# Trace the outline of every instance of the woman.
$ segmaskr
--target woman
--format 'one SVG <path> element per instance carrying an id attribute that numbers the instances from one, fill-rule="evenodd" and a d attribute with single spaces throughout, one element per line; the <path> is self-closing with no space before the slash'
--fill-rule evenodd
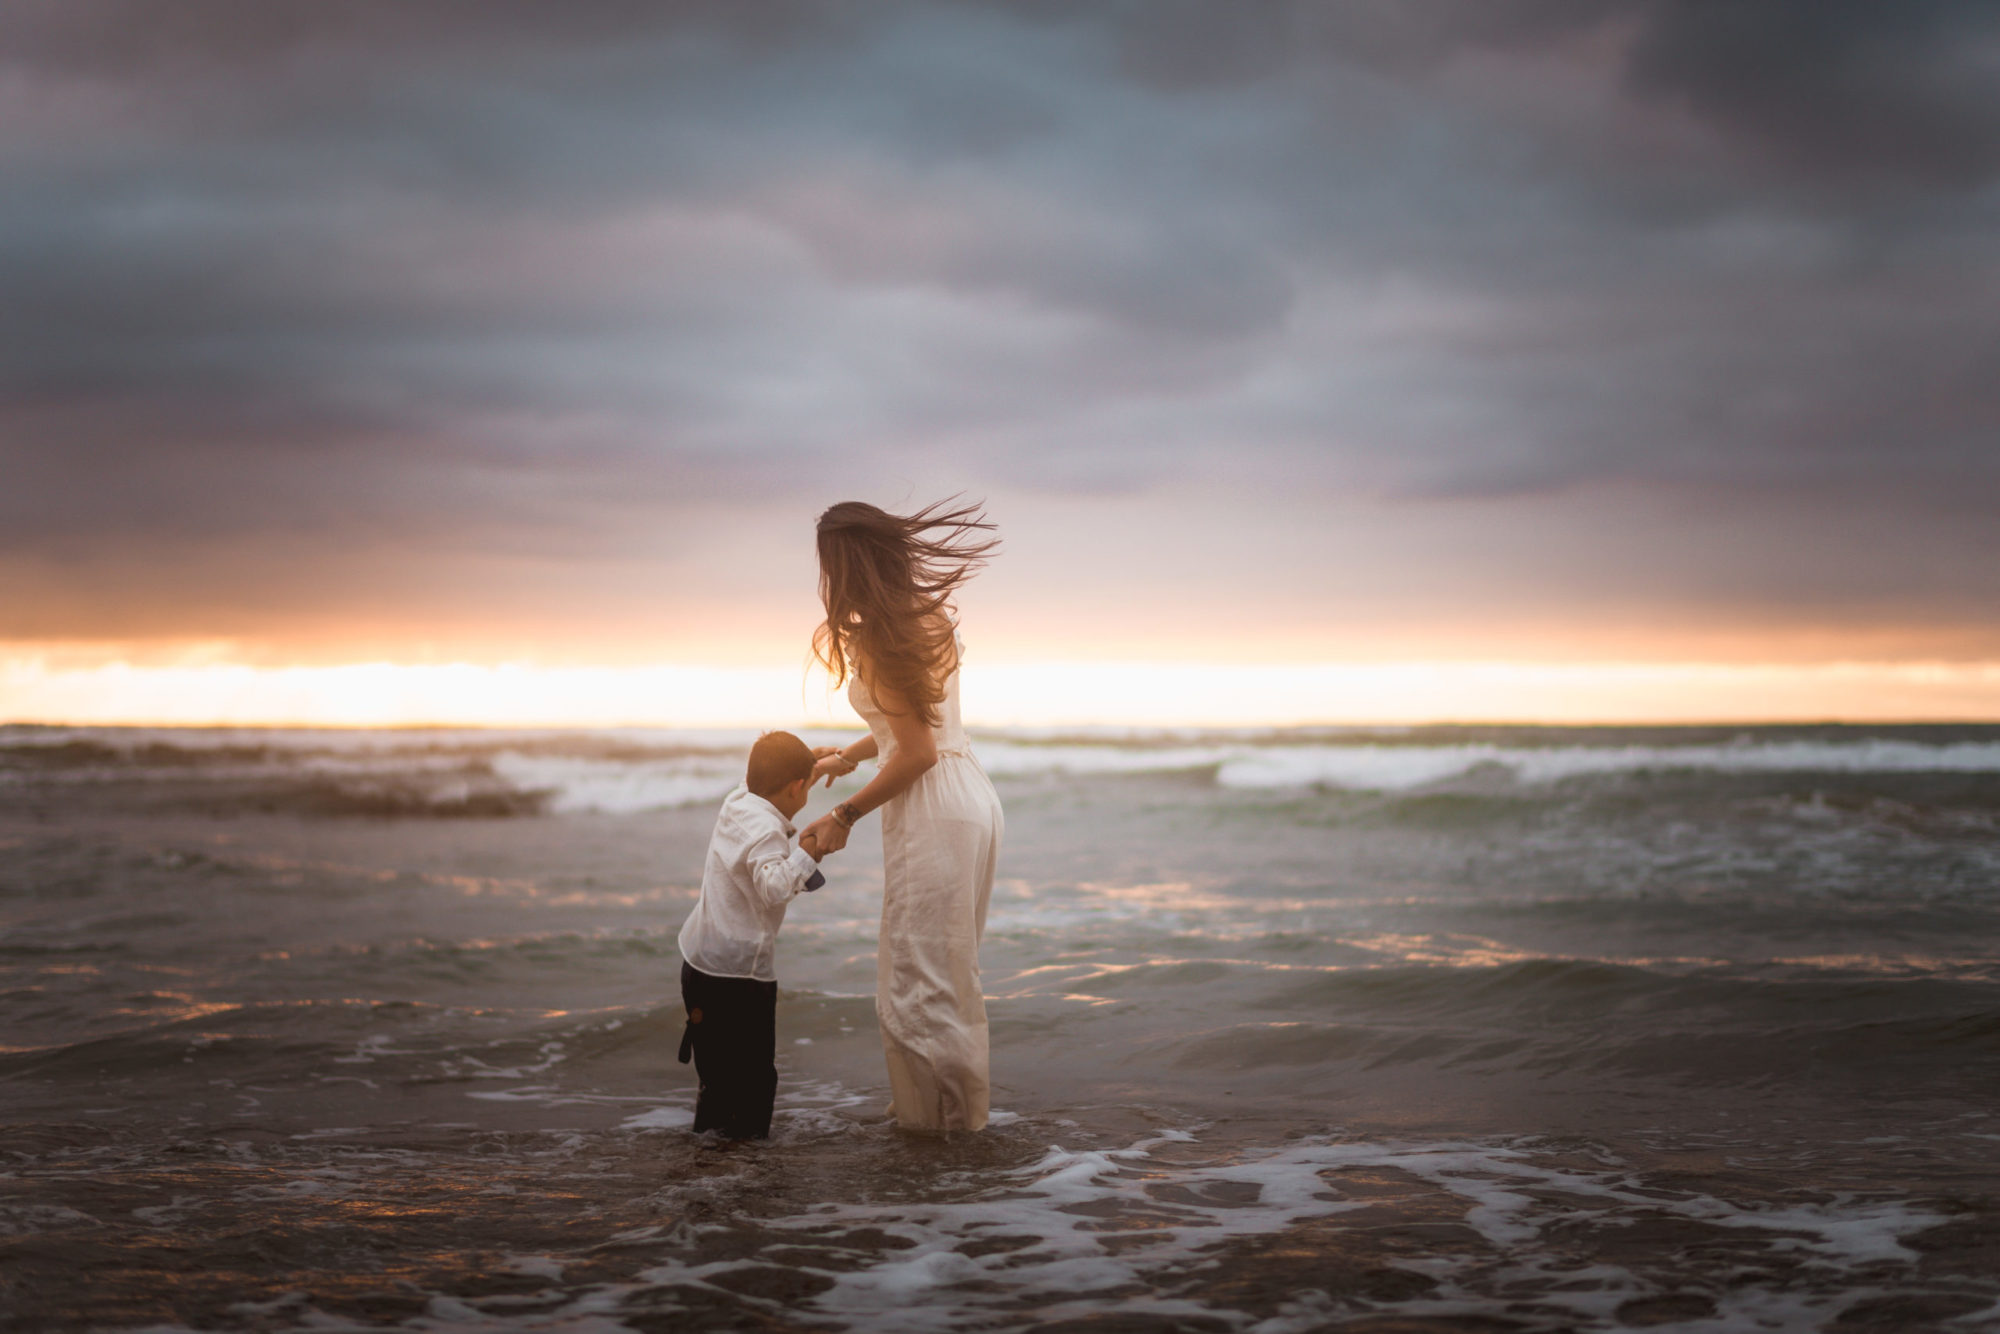
<path id="1" fill-rule="evenodd" d="M 944 501 L 903 517 L 857 501 L 829 507 L 818 521 L 819 588 L 827 617 L 814 635 L 814 651 L 869 726 L 869 737 L 821 756 L 814 772 L 829 783 L 871 757 L 881 761 L 872 781 L 809 828 L 824 847 L 839 850 L 859 819 L 881 810 L 886 889 L 878 957 L 877 1009 L 893 1096 L 891 1112 L 903 1128 L 932 1131 L 983 1129 L 988 1117 L 988 1032 L 977 957 L 1004 823 L 997 793 L 969 749 L 960 719 L 957 633 L 951 596 L 985 561 L 998 541 L 978 535 L 993 528 L 975 504 L 949 508 Z"/>

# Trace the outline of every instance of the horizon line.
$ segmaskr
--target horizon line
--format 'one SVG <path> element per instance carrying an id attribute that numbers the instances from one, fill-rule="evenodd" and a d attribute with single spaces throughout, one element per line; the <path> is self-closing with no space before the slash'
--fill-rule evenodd
<path id="1" fill-rule="evenodd" d="M 1390 734 L 1438 730 L 1506 729 L 1564 731 L 1613 730 L 1695 731 L 1726 728 L 1807 730 L 1837 728 L 2000 728 L 2000 713 L 1993 716 L 1916 717 L 1911 716 L 1787 718 L 1750 716 L 1680 719 L 1617 718 L 1552 720 L 1532 718 L 1441 718 L 1402 722 L 1356 722 L 1322 721 L 1251 723 L 1209 722 L 1113 723 L 965 723 L 968 733 L 1047 733 L 1054 737 L 1075 733 L 1294 733 L 1329 732 Z M 0 718 L 0 729 L 66 731 L 418 732 L 775 732 L 867 732 L 859 721 L 795 720 L 774 725 L 746 722 L 480 722 L 408 721 L 384 723 L 329 721 L 160 721 L 141 719 L 102 721 Z"/>
<path id="2" fill-rule="evenodd" d="M 2000 719 L 2000 662 L 1558 662 L 1407 660 L 1321 663 L 1079 662 L 967 663 L 964 717 L 970 727 L 1208 729 L 1475 726 L 1971 725 Z M 397 664 L 392 662 L 266 667 L 224 662 L 140 667 L 123 662 L 61 667 L 41 658 L 0 657 L 0 715 L 18 725 L 163 727 L 506 728 L 549 729 L 767 727 L 774 718 L 811 729 L 853 725 L 847 704 L 825 679 L 788 667 L 639 666 L 541 667 L 518 663 Z"/>

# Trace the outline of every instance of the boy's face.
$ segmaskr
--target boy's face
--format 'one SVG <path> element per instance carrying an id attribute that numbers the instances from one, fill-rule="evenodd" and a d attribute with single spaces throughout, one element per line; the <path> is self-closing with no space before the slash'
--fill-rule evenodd
<path id="1" fill-rule="evenodd" d="M 806 805 L 811 778 L 807 776 L 794 781 L 771 795 L 769 799 L 774 807 L 788 820 Z"/>

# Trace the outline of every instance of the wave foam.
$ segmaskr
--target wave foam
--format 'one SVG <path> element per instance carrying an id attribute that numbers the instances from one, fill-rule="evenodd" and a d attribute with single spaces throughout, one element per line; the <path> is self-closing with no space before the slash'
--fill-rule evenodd
<path id="1" fill-rule="evenodd" d="M 665 759 L 618 760 L 532 754 L 509 751 L 495 756 L 489 763 L 497 776 L 524 792 L 549 792 L 549 809 L 559 813 L 595 812 L 613 814 L 637 813 L 720 799 L 741 779 L 741 758 L 733 754 L 684 756 Z"/>
<path id="2" fill-rule="evenodd" d="M 519 814 L 536 810 L 625 814 L 719 800 L 740 777 L 750 733 L 681 731 L 356 733 L 0 728 L 0 783 L 61 786 L 136 781 L 174 787 L 231 783 L 295 796 L 310 809 L 344 809 L 342 801 L 366 813 Z M 1486 771 L 1528 784 L 1643 771 L 1739 773 L 2000 773 L 2000 744 L 1986 728 L 1938 741 L 1897 736 L 1744 736 L 1721 741 L 1713 730 L 1682 741 L 1668 734 L 1629 741 L 1611 728 L 1569 736 L 1498 738 L 1231 733 L 1042 737 L 1023 731 L 983 734 L 974 744 L 981 763 L 995 778 L 1102 777 L 1205 772 L 1222 788 L 1252 790 L 1322 787 L 1387 792 L 1410 790 Z M 814 733 L 808 741 L 851 741 L 853 733 Z"/>
<path id="3" fill-rule="evenodd" d="M 1905 1239 L 1944 1220 L 1940 1215 L 1900 1200 L 1775 1201 L 1749 1206 L 1702 1192 L 1648 1182 L 1610 1161 L 1597 1170 L 1545 1159 L 1536 1141 L 1402 1143 L 1313 1138 L 1265 1151 L 1209 1153 L 1190 1131 L 1167 1129 L 1122 1148 L 1087 1150 L 1056 1146 L 966 1198 L 823 1204 L 801 1216 L 761 1221 L 808 1244 L 866 1235 L 895 1239 L 865 1255 L 848 1246 L 844 1264 L 806 1268 L 818 1289 L 805 1308 L 878 1331 L 997 1328 L 1121 1318 L 1247 1322 L 1239 1288 L 1162 1282 L 1163 1276 L 1218 1266 L 1218 1258 L 1316 1221 L 1377 1207 L 1384 1185 L 1436 1201 L 1427 1215 L 1460 1219 L 1465 1235 L 1420 1259 L 1367 1270 L 1365 1294 L 1295 1289 L 1293 1310 L 1255 1326 L 1272 1334 L 1295 1334 L 1375 1309 L 1386 1296 L 1401 1317 L 1459 1318 L 1492 1309 L 1484 1289 L 1496 1273 L 1572 1321 L 1608 1322 L 1622 1304 L 1658 1298 L 1661 1288 L 1650 1251 L 1593 1266 L 1591 1284 L 1578 1284 L 1568 1250 L 1581 1227 L 1614 1235 L 1667 1217 L 1749 1260 L 1793 1248 L 1835 1273 L 1869 1265 L 1891 1273 L 1918 1258 Z M 1816 1327 L 1841 1297 L 1779 1281 L 1744 1283 L 1714 1299 L 1707 1316 L 1682 1327 L 1736 1329 L 1779 1314 L 1785 1327 Z M 744 1261 L 661 1264 L 638 1274 L 641 1281 L 675 1289 L 713 1285 L 736 1292 L 728 1277 Z"/>
<path id="4" fill-rule="evenodd" d="M 1511 747 L 1494 744 L 1247 744 L 1145 748 L 1110 746 L 1036 746 L 1005 741 L 983 742 L 976 747 L 983 764 L 996 776 L 1163 773 L 1213 767 L 1221 786 L 1248 789 L 1322 785 L 1361 790 L 1403 790 L 1462 776 L 1482 767 L 1504 769 L 1521 782 L 1541 784 L 1579 776 L 1624 772 L 1688 770 L 1726 772 L 2000 772 L 2000 742 L 1962 742 L 1938 744 L 1874 739 L 1848 742 L 1762 741 L 1724 745 Z"/>
<path id="5" fill-rule="evenodd" d="M 1586 776 L 1653 771 L 1902 773 L 2000 773 L 2000 743 L 1964 742 L 1938 745 L 1886 740 L 1839 742 L 1809 741 L 1677 746 L 1553 746 L 1529 748 L 1486 744 L 1221 744 L 1199 745 L 1035 744 L 991 737 L 974 743 L 981 765 L 996 779 L 1027 779 L 1046 776 L 1134 776 L 1211 770 L 1221 787 L 1248 790 L 1324 787 L 1361 791 L 1407 791 L 1488 769 L 1505 772 L 1518 782 L 1540 785 Z M 628 813 L 719 800 L 740 777 L 740 756 L 730 753 L 624 760 L 504 752 L 490 761 L 496 774 L 522 791 L 550 793 L 550 809 L 560 812 Z"/>

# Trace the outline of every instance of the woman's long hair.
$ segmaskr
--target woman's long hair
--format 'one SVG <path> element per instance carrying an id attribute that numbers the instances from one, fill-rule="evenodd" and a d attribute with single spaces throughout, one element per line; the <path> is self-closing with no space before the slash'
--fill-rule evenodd
<path id="1" fill-rule="evenodd" d="M 954 591 L 988 561 L 999 541 L 978 534 L 995 530 L 977 503 L 954 505 L 955 496 L 903 517 L 862 502 L 842 502 L 829 507 L 817 521 L 820 593 L 827 617 L 813 635 L 813 653 L 839 686 L 864 669 L 868 685 L 889 687 L 910 701 L 925 726 L 937 727 L 945 682 L 957 661 L 950 615 Z"/>

